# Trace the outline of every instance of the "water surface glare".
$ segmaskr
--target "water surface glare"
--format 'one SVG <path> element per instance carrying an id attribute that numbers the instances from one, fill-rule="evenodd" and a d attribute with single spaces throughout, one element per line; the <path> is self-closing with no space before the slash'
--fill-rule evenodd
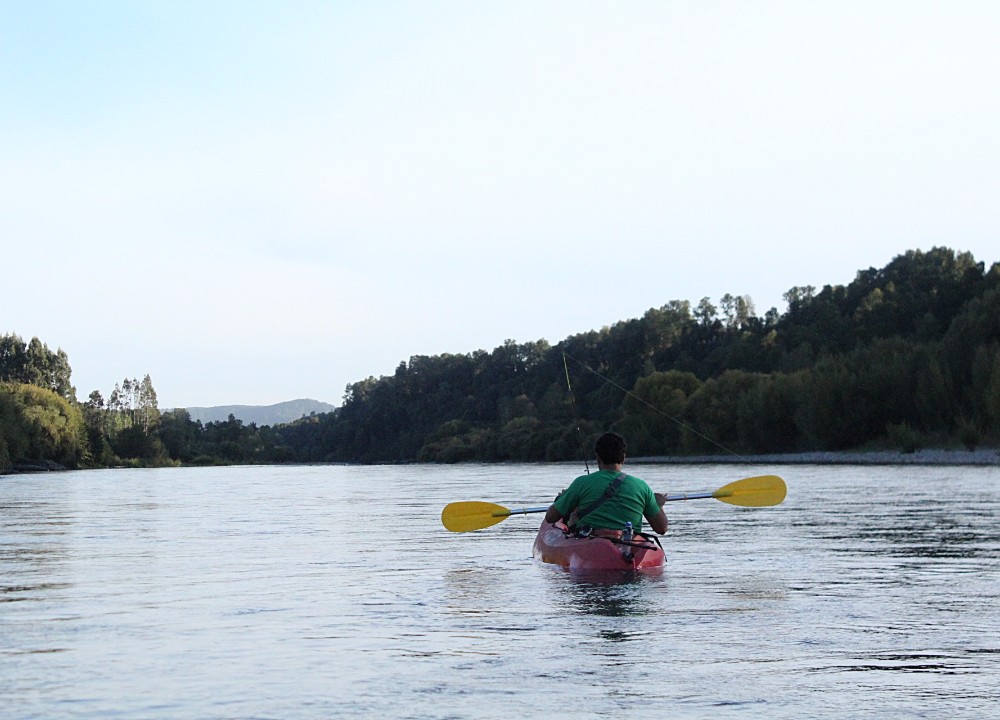
<path id="1" fill-rule="evenodd" d="M 571 713 L 577 717 L 645 716 L 706 718 L 993 717 L 1000 691 L 1000 469 L 988 467 L 724 466 L 631 465 L 626 468 L 663 492 L 708 491 L 741 477 L 774 472 L 786 478 L 790 495 L 780 507 L 748 510 L 709 499 L 668 504 L 667 567 L 661 575 L 619 579 L 576 577 L 530 558 L 539 515 L 518 516 L 478 533 L 450 534 L 439 523 L 442 506 L 454 500 L 489 500 L 512 508 L 545 505 L 581 468 L 565 465 L 427 466 L 202 468 L 92 471 L 0 477 L 0 702 L 3 718 L 509 718 Z"/>

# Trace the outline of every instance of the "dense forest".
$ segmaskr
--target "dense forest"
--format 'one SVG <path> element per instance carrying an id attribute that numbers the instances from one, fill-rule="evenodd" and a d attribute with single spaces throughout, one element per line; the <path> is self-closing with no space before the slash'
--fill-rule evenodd
<path id="1" fill-rule="evenodd" d="M 52 462 L 69 467 L 223 463 L 541 461 L 578 459 L 594 433 L 615 428 L 629 437 L 631 455 L 750 454 L 884 447 L 910 452 L 922 447 L 996 445 L 1000 439 L 1000 263 L 987 270 L 969 254 L 936 248 L 899 255 L 883 268 L 863 270 L 847 286 L 795 287 L 786 292 L 787 310 L 758 316 L 749 297 L 726 295 L 716 304 L 673 300 L 636 318 L 567 338 L 553 346 L 544 340 L 522 343 L 508 340 L 491 351 L 410 357 L 389 376 L 371 377 L 349 385 L 338 409 L 274 427 L 245 424 L 235 418 L 202 424 L 183 409 L 160 413 L 150 377 L 123 381 L 106 400 L 96 391 L 80 404 L 71 385 L 68 357 L 34 338 L 28 344 L 15 335 L 0 336 L 0 472 L 18 465 Z"/>

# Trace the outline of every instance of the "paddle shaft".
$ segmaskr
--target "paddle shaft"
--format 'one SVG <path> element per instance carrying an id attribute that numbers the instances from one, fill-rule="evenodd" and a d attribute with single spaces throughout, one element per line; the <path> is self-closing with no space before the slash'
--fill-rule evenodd
<path id="1" fill-rule="evenodd" d="M 503 517 L 511 515 L 537 513 L 545 512 L 548 510 L 548 506 L 540 506 L 536 507 L 509 510 L 508 508 L 504 513 L 499 511 L 492 513 L 492 516 L 497 517 Z"/>
<path id="2" fill-rule="evenodd" d="M 680 494 L 667 495 L 664 502 L 719 498 L 726 496 L 713 492 L 684 493 Z M 513 515 L 539 513 L 548 511 L 548 506 L 539 506 L 519 509 L 508 509 L 504 512 L 497 511 L 491 514 L 494 517 L 503 517 Z"/>
<path id="3" fill-rule="evenodd" d="M 688 493 L 671 495 L 665 496 L 665 502 L 715 498 L 719 497 L 712 492 L 701 492 L 699 493 Z M 548 511 L 548 506 L 539 506 L 519 509 L 508 509 L 504 512 L 498 511 L 490 514 L 494 517 L 503 517 L 513 515 L 539 513 Z"/>
<path id="4" fill-rule="evenodd" d="M 665 502 L 674 501 L 680 501 L 698 499 L 705 499 L 719 497 L 712 492 L 701 492 L 699 493 L 688 493 L 669 495 L 665 497 Z"/>

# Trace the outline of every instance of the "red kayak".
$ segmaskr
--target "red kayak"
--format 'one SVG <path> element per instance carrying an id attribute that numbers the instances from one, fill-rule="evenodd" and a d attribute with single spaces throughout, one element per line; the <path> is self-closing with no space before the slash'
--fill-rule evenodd
<path id="1" fill-rule="evenodd" d="M 536 536 L 532 556 L 544 562 L 560 565 L 572 571 L 653 571 L 662 569 L 665 559 L 664 552 L 655 536 L 636 534 L 630 544 L 621 543 L 621 531 L 596 530 L 591 536 L 582 538 L 569 533 L 564 523 L 551 524 L 543 521 Z"/>

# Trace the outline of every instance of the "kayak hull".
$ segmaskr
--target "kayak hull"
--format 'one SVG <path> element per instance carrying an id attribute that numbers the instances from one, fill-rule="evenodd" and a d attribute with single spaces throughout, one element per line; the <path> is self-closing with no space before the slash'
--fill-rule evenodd
<path id="1" fill-rule="evenodd" d="M 638 571 L 642 572 L 662 570 L 666 558 L 659 544 L 637 534 L 635 541 L 641 545 L 631 545 L 632 559 L 627 559 L 623 553 L 624 546 L 604 537 L 579 538 L 566 534 L 566 526 L 561 522 L 554 524 L 543 522 L 538 530 L 533 547 L 533 557 L 547 563 L 559 565 L 571 571 Z"/>

